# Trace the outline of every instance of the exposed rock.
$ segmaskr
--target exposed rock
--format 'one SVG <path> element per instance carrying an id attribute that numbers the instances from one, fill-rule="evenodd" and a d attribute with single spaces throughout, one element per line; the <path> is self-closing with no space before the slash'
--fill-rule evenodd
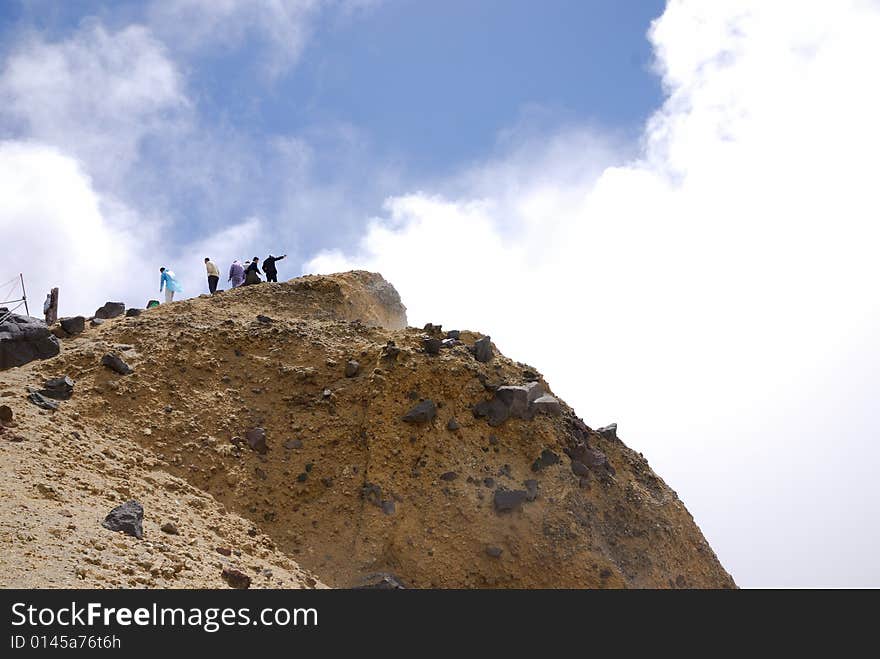
<path id="1" fill-rule="evenodd" d="M 607 426 L 597 429 L 596 432 L 603 437 L 607 439 L 618 439 L 617 432 L 617 423 L 612 423 Z"/>
<path id="2" fill-rule="evenodd" d="M 69 400 L 73 393 L 75 383 L 72 379 L 65 375 L 64 376 L 48 380 L 44 382 L 44 389 L 38 392 L 47 397 L 59 400 Z"/>
<path id="3" fill-rule="evenodd" d="M 360 370 L 360 363 L 354 360 L 349 360 L 346 364 L 344 374 L 346 378 L 351 378 L 356 377 Z"/>
<path id="4" fill-rule="evenodd" d="M 448 339 L 455 340 L 459 340 L 462 333 L 458 330 L 451 330 L 446 333 L 446 338 Z"/>
<path id="5" fill-rule="evenodd" d="M 133 370 L 122 358 L 115 354 L 111 353 L 106 353 L 101 360 L 101 364 L 121 375 L 128 375 L 134 372 Z"/>
<path id="6" fill-rule="evenodd" d="M 528 492 L 521 490 L 508 490 L 501 488 L 495 490 L 493 499 L 494 507 L 497 512 L 509 512 L 519 508 L 528 498 Z"/>
<path id="7" fill-rule="evenodd" d="M 449 349 L 461 344 L 461 341 L 456 339 L 446 338 L 440 342 L 441 349 Z"/>
<path id="8" fill-rule="evenodd" d="M 480 362 L 485 363 L 491 360 L 493 356 L 493 350 L 491 344 L 491 340 L 489 336 L 485 336 L 475 342 L 472 349 L 475 359 Z"/>
<path id="9" fill-rule="evenodd" d="M 427 399 L 412 407 L 403 417 L 403 421 L 414 424 L 421 424 L 430 422 L 436 417 L 436 406 L 432 399 Z"/>
<path id="10" fill-rule="evenodd" d="M 14 417 L 13 410 L 7 405 L 0 405 L 0 423 L 7 424 L 11 423 Z"/>
<path id="11" fill-rule="evenodd" d="M 96 310 L 94 317 L 98 319 L 111 319 L 120 316 L 125 313 L 125 305 L 121 302 L 106 302 L 104 305 Z"/>
<path id="12" fill-rule="evenodd" d="M 172 535 L 178 535 L 179 533 L 177 526 L 171 522 L 165 522 L 160 528 L 161 531 L 167 534 Z"/>
<path id="13" fill-rule="evenodd" d="M 142 539 L 143 535 L 143 530 L 142 526 L 144 510 L 141 504 L 135 500 L 131 500 L 111 510 L 102 523 L 102 526 L 112 531 L 121 531 L 138 539 Z"/>
<path id="14" fill-rule="evenodd" d="M 98 327 L 103 324 L 105 320 L 101 318 L 92 318 L 90 322 L 90 326 L 93 327 Z"/>
<path id="15" fill-rule="evenodd" d="M 61 328 L 69 335 L 75 335 L 84 331 L 85 327 L 85 318 L 82 316 L 74 316 L 76 317 L 62 318 L 59 322 Z"/>
<path id="16" fill-rule="evenodd" d="M 537 414 L 543 414 L 553 416 L 559 416 L 562 411 L 559 401 L 554 397 L 548 394 L 544 394 L 536 399 L 532 404 L 532 407 Z"/>
<path id="17" fill-rule="evenodd" d="M 583 477 L 589 477 L 589 470 L 587 466 L 583 463 L 577 460 L 573 460 L 571 463 L 571 470 L 576 476 Z"/>
<path id="18" fill-rule="evenodd" d="M 258 453 L 263 454 L 267 453 L 268 449 L 266 438 L 266 430 L 260 427 L 256 427 L 246 431 L 245 438 L 251 449 Z"/>
<path id="19" fill-rule="evenodd" d="M 57 410 L 59 406 L 58 403 L 46 397 L 37 391 L 33 390 L 29 390 L 27 399 L 39 407 L 48 410 Z"/>
<path id="20" fill-rule="evenodd" d="M 252 582 L 251 577 L 247 575 L 243 572 L 235 568 L 229 567 L 224 567 L 221 573 L 222 578 L 234 589 L 248 589 Z"/>
<path id="21" fill-rule="evenodd" d="M 125 313 L 125 317 L 135 317 L 140 316 L 143 310 L 138 308 L 128 308 Z"/>
<path id="22" fill-rule="evenodd" d="M 15 314 L 11 314 L 7 319 L 0 324 L 0 370 L 21 366 L 37 359 L 46 359 L 56 356 L 60 351 L 60 345 L 57 337 L 52 334 L 44 322 L 34 318 Z M 0 311 L 0 317 L 5 315 Z"/>

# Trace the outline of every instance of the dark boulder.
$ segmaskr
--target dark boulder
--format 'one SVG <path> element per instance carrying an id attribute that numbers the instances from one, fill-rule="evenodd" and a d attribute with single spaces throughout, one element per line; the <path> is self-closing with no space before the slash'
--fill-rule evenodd
<path id="1" fill-rule="evenodd" d="M 460 429 L 460 425 L 458 421 L 453 417 L 448 420 L 447 426 L 447 430 L 454 432 Z"/>
<path id="2" fill-rule="evenodd" d="M 493 356 L 493 350 L 491 344 L 491 340 L 489 336 L 485 336 L 475 342 L 473 348 L 472 347 L 473 354 L 476 360 L 483 363 L 489 362 Z"/>
<path id="3" fill-rule="evenodd" d="M 262 428 L 258 427 L 249 430 L 245 433 L 245 437 L 251 449 L 261 454 L 267 453 L 268 449 L 266 438 L 266 431 Z"/>
<path id="4" fill-rule="evenodd" d="M 501 386 L 496 389 L 495 396 L 508 407 L 511 416 L 518 418 L 528 418 L 530 414 L 529 405 L 529 390 L 524 386 Z"/>
<path id="5" fill-rule="evenodd" d="M 595 431 L 604 438 L 609 439 L 618 439 L 617 434 L 617 423 L 612 423 L 607 426 L 600 428 Z"/>
<path id="6" fill-rule="evenodd" d="M 85 327 L 85 318 L 82 316 L 74 316 L 76 317 L 63 318 L 59 321 L 61 328 L 69 335 L 75 335 L 84 331 Z"/>
<path id="7" fill-rule="evenodd" d="M 489 425 L 495 427 L 499 426 L 505 422 L 510 416 L 510 409 L 500 398 L 492 398 L 491 400 L 479 402 L 473 408 L 473 413 L 476 418 L 486 418 Z"/>
<path id="8" fill-rule="evenodd" d="M 536 460 L 532 463 L 531 470 L 534 472 L 538 472 L 545 468 L 560 463 L 560 457 L 552 451 L 548 449 L 544 449 Z"/>
<path id="9" fill-rule="evenodd" d="M 0 325 L 0 370 L 21 366 L 35 360 L 51 358 L 59 354 L 60 346 L 58 339 L 50 331 L 44 322 L 35 318 L 11 313 Z M 0 319 L 6 314 L 0 312 Z"/>
<path id="10" fill-rule="evenodd" d="M 436 337 L 426 336 L 422 338 L 423 350 L 430 355 L 439 355 L 442 343 L 440 339 Z"/>
<path id="11" fill-rule="evenodd" d="M 131 500 L 111 510 L 102 523 L 102 526 L 112 531 L 121 531 L 138 539 L 142 539 L 143 535 L 143 530 L 142 526 L 144 509 L 138 501 Z"/>
<path id="12" fill-rule="evenodd" d="M 446 338 L 448 339 L 455 340 L 459 340 L 462 333 L 458 330 L 451 330 L 446 333 Z"/>
<path id="13" fill-rule="evenodd" d="M 412 407 L 403 417 L 403 421 L 408 423 L 419 424 L 427 423 L 433 420 L 436 415 L 436 405 L 432 400 L 427 399 Z"/>
<path id="14" fill-rule="evenodd" d="M 14 417 L 13 410 L 9 406 L 5 405 L 0 405 L 0 423 L 7 424 L 11 423 Z"/>
<path id="15" fill-rule="evenodd" d="M 108 319 L 117 317 L 123 315 L 125 312 L 125 305 L 121 302 L 106 302 L 104 305 L 96 310 L 94 317 L 100 319 Z"/>
<path id="16" fill-rule="evenodd" d="M 536 399 L 531 405 L 535 413 L 539 414 L 543 414 L 551 416 L 558 416 L 561 414 L 562 410 L 560 403 L 556 398 L 548 394 L 544 394 Z"/>
<path id="17" fill-rule="evenodd" d="M 495 510 L 500 513 L 503 512 L 509 512 L 520 508 L 523 503 L 528 500 L 529 495 L 526 491 L 520 490 L 509 490 L 498 488 L 494 493 L 494 497 L 493 501 Z"/>
<path id="18" fill-rule="evenodd" d="M 101 360 L 101 364 L 122 375 L 128 375 L 134 372 L 132 368 L 120 357 L 112 353 L 106 353 Z"/>
<path id="19" fill-rule="evenodd" d="M 130 308 L 126 310 L 125 315 L 127 317 L 136 317 L 142 314 L 142 310 L 138 308 Z"/>

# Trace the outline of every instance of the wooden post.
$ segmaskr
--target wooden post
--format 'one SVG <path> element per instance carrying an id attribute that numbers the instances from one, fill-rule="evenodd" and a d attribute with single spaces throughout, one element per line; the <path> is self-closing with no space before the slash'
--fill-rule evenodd
<path id="1" fill-rule="evenodd" d="M 59 289 L 56 287 L 51 289 L 50 296 L 50 301 L 48 309 L 46 310 L 45 319 L 47 325 L 52 325 L 58 320 L 58 305 Z"/>

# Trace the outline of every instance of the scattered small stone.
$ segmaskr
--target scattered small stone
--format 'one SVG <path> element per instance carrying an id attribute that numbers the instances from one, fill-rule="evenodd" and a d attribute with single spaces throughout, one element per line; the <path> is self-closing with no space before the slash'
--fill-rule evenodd
<path id="1" fill-rule="evenodd" d="M 299 449 L 303 447 L 303 442 L 299 439 L 290 439 L 283 444 L 284 448 L 289 450 L 294 449 Z"/>
<path id="2" fill-rule="evenodd" d="M 143 310 L 138 308 L 128 308 L 125 313 L 125 317 L 135 317 L 140 316 Z"/>
<path id="3" fill-rule="evenodd" d="M 423 327 L 424 331 L 430 334 L 438 333 L 442 333 L 442 325 L 436 325 L 432 323 L 428 323 Z"/>
<path id="4" fill-rule="evenodd" d="M 231 548 L 225 547 L 218 547 L 214 550 L 224 556 L 231 556 L 232 552 Z"/>
<path id="5" fill-rule="evenodd" d="M 406 589 L 406 587 L 401 579 L 394 575 L 389 573 L 378 573 L 363 577 L 359 585 L 353 587 L 356 589 L 375 589 L 379 590 L 398 589 Z"/>
<path id="6" fill-rule="evenodd" d="M 105 322 L 105 320 L 101 318 L 92 318 L 90 322 L 90 326 L 93 327 L 97 327 L 101 325 Z"/>
<path id="7" fill-rule="evenodd" d="M 304 483 L 308 478 L 308 473 L 306 472 L 301 472 L 296 478 L 297 482 L 302 483 Z"/>
<path id="8" fill-rule="evenodd" d="M 483 482 L 484 486 L 488 488 L 493 488 L 495 485 L 495 480 L 491 477 L 484 477 Z"/>
<path id="9" fill-rule="evenodd" d="M 526 488 L 528 501 L 533 501 L 537 498 L 538 490 L 538 480 L 530 479 L 523 482 Z"/>
<path id="10" fill-rule="evenodd" d="M 447 481 L 453 481 L 458 478 L 458 474 L 453 471 L 449 471 L 440 475 L 440 480 Z"/>
<path id="11" fill-rule="evenodd" d="M 381 503 L 381 509 L 384 514 L 390 515 L 394 514 L 396 508 L 394 502 L 390 500 L 383 500 Z"/>
<path id="12" fill-rule="evenodd" d="M 483 363 L 489 362 L 493 356 L 493 350 L 491 344 L 491 340 L 489 336 L 485 336 L 475 342 L 472 350 L 476 360 Z"/>
<path id="13" fill-rule="evenodd" d="M 251 577 L 237 569 L 229 567 L 224 567 L 221 573 L 221 575 L 232 588 L 239 589 L 248 589 L 251 584 Z"/>
<path id="14" fill-rule="evenodd" d="M 66 375 L 60 377 L 44 381 L 44 389 L 39 392 L 43 395 L 58 400 L 66 400 L 70 399 L 73 393 L 74 385 L 74 381 Z"/>
<path id="15" fill-rule="evenodd" d="M 75 335 L 84 331 L 85 327 L 85 318 L 82 316 L 74 316 L 76 317 L 64 318 L 59 321 L 61 328 L 69 335 Z"/>
<path id="16" fill-rule="evenodd" d="M 460 429 L 460 425 L 454 417 L 449 419 L 447 426 L 447 430 L 452 431 L 456 431 Z"/>
<path id="17" fill-rule="evenodd" d="M 265 471 L 258 467 L 255 467 L 255 474 L 259 480 L 265 480 L 267 479 L 267 475 Z"/>
<path id="18" fill-rule="evenodd" d="M 496 546 L 490 546 L 485 549 L 486 554 L 491 557 L 496 559 L 501 557 L 503 550 Z"/>
<path id="19" fill-rule="evenodd" d="M 360 370 L 360 363 L 354 360 L 349 360 L 346 364 L 344 374 L 346 378 L 353 378 L 358 374 Z"/>
<path id="20" fill-rule="evenodd" d="M 521 490 L 508 490 L 500 489 L 495 490 L 493 503 L 494 507 L 497 512 L 509 512 L 519 508 L 528 498 L 528 492 Z"/>
<path id="21" fill-rule="evenodd" d="M 173 407 L 170 405 L 166 405 L 164 408 L 164 412 L 166 413 L 170 413 L 173 411 Z"/>
<path id="22" fill-rule="evenodd" d="M 462 333 L 458 330 L 451 330 L 446 333 L 446 337 L 447 339 L 456 340 L 460 340 L 461 334 Z"/>
<path id="23" fill-rule="evenodd" d="M 257 322 L 261 323 L 262 324 L 271 324 L 275 321 L 273 319 L 267 316 L 263 315 L 257 315 L 256 318 Z"/>
<path id="24" fill-rule="evenodd" d="M 27 399 L 34 404 L 43 409 L 54 411 L 59 407 L 58 403 L 48 398 L 36 391 L 30 390 Z"/>
<path id="25" fill-rule="evenodd" d="M 432 421 L 436 415 L 436 404 L 430 399 L 426 399 L 413 407 L 402 417 L 404 422 L 416 424 L 422 424 Z"/>
<path id="26" fill-rule="evenodd" d="M 142 506 L 137 500 L 131 500 L 111 510 L 102 523 L 102 526 L 112 531 L 121 531 L 140 540 L 143 536 L 142 524 L 144 511 Z"/>
<path id="27" fill-rule="evenodd" d="M 11 423 L 13 421 L 14 415 L 12 408 L 7 405 L 0 405 L 0 423 L 7 424 Z"/>
<path id="28" fill-rule="evenodd" d="M 134 372 L 133 370 L 122 358 L 115 354 L 111 353 L 106 353 L 101 360 L 101 364 L 122 375 L 128 375 Z"/>
<path id="29" fill-rule="evenodd" d="M 489 444 L 492 445 L 497 445 L 498 443 L 498 439 L 496 435 L 490 433 L 489 438 Z"/>
<path id="30" fill-rule="evenodd" d="M 268 449 L 266 438 L 266 432 L 264 428 L 257 427 L 246 431 L 245 438 L 250 448 L 258 453 L 263 454 L 267 453 Z"/>
<path id="31" fill-rule="evenodd" d="M 179 533 L 177 526 L 171 522 L 165 522 L 160 528 L 161 531 L 167 534 L 172 535 L 178 535 Z"/>

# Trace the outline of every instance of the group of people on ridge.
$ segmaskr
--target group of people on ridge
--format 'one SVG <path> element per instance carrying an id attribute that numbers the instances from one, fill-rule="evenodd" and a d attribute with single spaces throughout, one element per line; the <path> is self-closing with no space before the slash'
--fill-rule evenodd
<path id="1" fill-rule="evenodd" d="M 228 280 L 233 288 L 245 285 L 250 285 L 262 282 L 260 275 L 264 274 L 267 282 L 277 282 L 277 271 L 276 262 L 285 258 L 286 255 L 276 257 L 270 254 L 263 262 L 263 270 L 260 269 L 259 258 L 255 257 L 245 265 L 237 259 L 231 264 Z M 165 302 L 171 302 L 175 293 L 183 290 L 173 271 L 164 267 L 160 267 L 160 293 L 165 292 Z M 220 272 L 216 264 L 207 256 L 204 260 L 210 294 L 216 294 L 220 276 Z"/>

